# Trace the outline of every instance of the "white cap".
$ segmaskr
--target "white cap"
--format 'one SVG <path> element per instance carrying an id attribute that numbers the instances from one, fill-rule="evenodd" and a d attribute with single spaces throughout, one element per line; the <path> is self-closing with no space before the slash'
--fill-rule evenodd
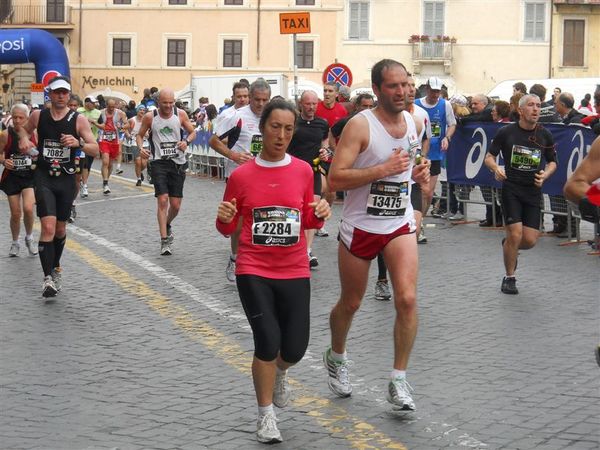
<path id="1" fill-rule="evenodd" d="M 433 90 L 441 90 L 442 88 L 442 81 L 437 77 L 433 76 L 428 79 L 427 85 Z"/>
<path id="2" fill-rule="evenodd" d="M 96 98 L 97 97 L 91 96 L 86 96 L 84 102 L 98 103 L 96 102 L 98 102 Z"/>
<path id="3" fill-rule="evenodd" d="M 49 90 L 51 91 L 59 89 L 65 89 L 69 91 L 71 91 L 71 87 L 68 81 L 63 77 L 57 77 L 53 79 L 52 79 L 48 85 Z"/>

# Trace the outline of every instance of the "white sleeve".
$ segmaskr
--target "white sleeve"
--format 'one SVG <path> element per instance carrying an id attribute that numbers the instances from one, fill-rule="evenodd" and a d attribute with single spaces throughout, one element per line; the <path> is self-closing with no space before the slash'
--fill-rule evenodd
<path id="1" fill-rule="evenodd" d="M 451 105 L 449 101 L 445 101 L 446 119 L 447 128 L 448 127 L 455 126 L 456 124 L 456 119 Z"/>
<path id="2" fill-rule="evenodd" d="M 218 116 L 215 124 L 214 133 L 218 136 L 223 134 L 235 126 L 236 122 L 237 114 L 236 112 L 225 114 L 225 112 Z"/>

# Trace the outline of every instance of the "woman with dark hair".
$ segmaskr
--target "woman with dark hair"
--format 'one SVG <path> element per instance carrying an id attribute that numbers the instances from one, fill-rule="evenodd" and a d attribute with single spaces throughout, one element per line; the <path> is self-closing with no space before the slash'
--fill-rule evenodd
<path id="1" fill-rule="evenodd" d="M 258 407 L 257 438 L 260 443 L 282 442 L 273 406 L 284 408 L 290 400 L 290 390 L 287 379 L 287 369 L 301 360 L 307 348 L 309 337 L 310 274 L 304 229 L 321 228 L 331 214 L 330 206 L 324 199 L 313 201 L 313 171 L 309 165 L 286 152 L 294 132 L 297 113 L 291 103 L 276 99 L 265 106 L 258 125 L 263 139 L 261 152 L 253 159 L 235 169 L 229 177 L 223 199 L 218 208 L 216 227 L 225 236 L 231 235 L 242 220 L 236 268 L 236 281 L 241 302 L 252 330 L 255 348 L 252 366 L 252 372 Z"/>
<path id="2" fill-rule="evenodd" d="M 511 110 L 510 105 L 507 101 L 497 100 L 492 109 L 492 117 L 495 122 L 510 122 L 510 118 L 509 118 Z"/>

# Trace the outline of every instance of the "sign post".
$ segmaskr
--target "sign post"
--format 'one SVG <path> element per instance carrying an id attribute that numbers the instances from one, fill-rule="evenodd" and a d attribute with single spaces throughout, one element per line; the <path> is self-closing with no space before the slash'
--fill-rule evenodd
<path id="1" fill-rule="evenodd" d="M 310 12 L 296 12 L 294 13 L 280 13 L 279 17 L 280 21 L 280 34 L 293 34 L 294 68 L 294 97 L 297 104 L 298 97 L 297 54 L 297 33 L 311 33 L 310 16 Z"/>

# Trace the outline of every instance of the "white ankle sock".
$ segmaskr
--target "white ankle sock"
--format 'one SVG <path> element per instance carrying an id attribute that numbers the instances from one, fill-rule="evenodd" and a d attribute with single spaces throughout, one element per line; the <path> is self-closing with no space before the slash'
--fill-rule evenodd
<path id="1" fill-rule="evenodd" d="M 273 404 L 270 404 L 270 405 L 262 407 L 260 406 L 258 406 L 258 412 L 259 418 L 262 417 L 263 417 L 269 413 L 275 414 L 274 413 Z"/>
<path id="2" fill-rule="evenodd" d="M 331 349 L 330 355 L 333 360 L 339 362 L 345 361 L 347 358 L 347 353 L 345 350 L 343 354 L 339 354 L 334 351 Z"/>
<path id="3" fill-rule="evenodd" d="M 391 379 L 394 380 L 399 377 L 402 378 L 406 378 L 406 372 L 405 370 L 401 370 L 393 369 L 391 373 Z"/>

